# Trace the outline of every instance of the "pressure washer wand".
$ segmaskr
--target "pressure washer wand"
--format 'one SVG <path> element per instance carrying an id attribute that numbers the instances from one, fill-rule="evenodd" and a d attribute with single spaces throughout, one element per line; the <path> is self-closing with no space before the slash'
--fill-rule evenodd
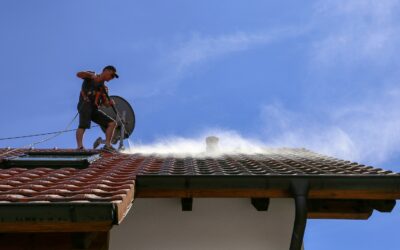
<path id="1" fill-rule="evenodd" d="M 112 108 L 116 115 L 116 117 L 119 122 L 121 126 L 121 130 L 120 131 L 121 133 L 120 138 L 119 149 L 123 149 L 124 148 L 123 141 L 125 133 L 125 126 L 124 122 L 125 118 L 125 112 L 122 119 L 118 112 L 114 104 L 115 104 L 112 99 L 111 99 L 106 91 L 104 91 L 109 103 L 110 103 Z"/>
<path id="2" fill-rule="evenodd" d="M 115 112 L 117 117 L 119 116 L 119 114 L 115 106 L 113 105 L 115 104 L 110 97 L 106 91 L 103 92 L 105 93 L 107 100 L 108 98 L 109 103 L 114 103 L 110 105 L 112 108 L 114 112 Z"/>

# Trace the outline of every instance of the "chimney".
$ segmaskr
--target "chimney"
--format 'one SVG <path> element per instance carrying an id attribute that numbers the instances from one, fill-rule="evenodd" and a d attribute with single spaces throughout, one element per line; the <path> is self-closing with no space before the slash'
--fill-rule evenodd
<path id="1" fill-rule="evenodd" d="M 206 139 L 206 153 L 212 153 L 210 154 L 218 153 L 218 146 L 219 138 L 215 136 L 208 136 Z"/>

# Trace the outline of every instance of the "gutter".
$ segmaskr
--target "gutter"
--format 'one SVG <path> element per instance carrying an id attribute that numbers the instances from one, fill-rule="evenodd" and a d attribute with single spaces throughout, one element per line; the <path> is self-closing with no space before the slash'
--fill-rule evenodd
<path id="1" fill-rule="evenodd" d="M 267 176 L 255 175 L 159 175 L 161 174 L 153 175 L 150 174 L 146 175 L 140 174 L 136 176 L 135 188 L 137 196 L 141 191 L 162 190 L 182 190 L 211 189 L 237 188 L 238 189 L 264 189 L 262 190 L 275 189 L 289 191 L 293 183 L 302 182 L 306 181 L 309 185 L 309 189 L 313 191 L 318 190 L 362 190 L 381 191 L 390 193 L 399 193 L 398 200 L 400 197 L 400 175 L 383 176 L 381 175 L 350 175 L 346 176 L 340 175 L 266 175 Z"/>
<path id="2" fill-rule="evenodd" d="M 69 224 L 70 231 L 86 231 L 87 229 L 80 228 L 81 225 L 90 224 L 98 225 L 97 230 L 103 231 L 110 227 L 118 222 L 117 217 L 118 212 L 116 205 L 110 202 L 89 202 L 85 203 L 75 202 L 48 202 L 44 203 L 22 202 L 17 202 L 13 203 L 6 203 L 0 204 L 0 232 L 22 232 L 26 231 L 35 232 L 45 231 L 49 232 L 60 231 L 67 231 L 62 228 Z M 30 228 L 24 228 L 28 225 L 34 226 Z"/>
<path id="3" fill-rule="evenodd" d="M 302 181 L 296 180 L 298 181 L 293 181 L 291 186 L 291 190 L 294 196 L 295 204 L 295 218 L 292 235 L 290 246 L 290 250 L 301 250 L 303 244 L 303 240 L 306 226 L 307 218 L 307 200 L 309 185 L 307 181 Z"/>

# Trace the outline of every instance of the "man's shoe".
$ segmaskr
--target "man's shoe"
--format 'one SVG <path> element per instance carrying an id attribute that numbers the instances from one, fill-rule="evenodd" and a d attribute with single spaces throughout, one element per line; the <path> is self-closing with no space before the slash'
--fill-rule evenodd
<path id="1" fill-rule="evenodd" d="M 102 150 L 113 153 L 117 152 L 117 150 L 113 147 L 110 145 L 111 146 L 104 145 L 104 148 L 103 146 Z"/>
<path id="2" fill-rule="evenodd" d="M 93 145 L 93 149 L 96 149 L 99 145 L 103 143 L 103 141 L 101 137 L 99 137 L 94 141 Z"/>

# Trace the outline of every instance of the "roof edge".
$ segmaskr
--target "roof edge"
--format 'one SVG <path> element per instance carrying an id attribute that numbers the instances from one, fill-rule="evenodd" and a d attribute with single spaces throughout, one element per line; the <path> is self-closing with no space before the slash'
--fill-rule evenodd
<path id="1" fill-rule="evenodd" d="M 72 203 L 74 202 L 64 203 L 34 203 L 4 203 L 0 204 L 0 232 L 82 232 L 107 231 L 111 229 L 115 216 L 113 204 L 108 202 Z"/>
<path id="2" fill-rule="evenodd" d="M 356 176 L 343 178 L 339 177 L 325 177 L 305 176 L 301 177 L 281 176 L 164 176 L 138 175 L 135 183 L 136 193 L 135 197 L 178 197 L 182 198 L 189 197 L 255 197 L 284 198 L 293 197 L 290 188 L 292 183 L 301 179 L 306 180 L 309 184 L 309 198 L 324 199 L 378 199 L 393 200 L 400 199 L 400 176 L 374 177 L 376 176 L 360 178 Z"/>

